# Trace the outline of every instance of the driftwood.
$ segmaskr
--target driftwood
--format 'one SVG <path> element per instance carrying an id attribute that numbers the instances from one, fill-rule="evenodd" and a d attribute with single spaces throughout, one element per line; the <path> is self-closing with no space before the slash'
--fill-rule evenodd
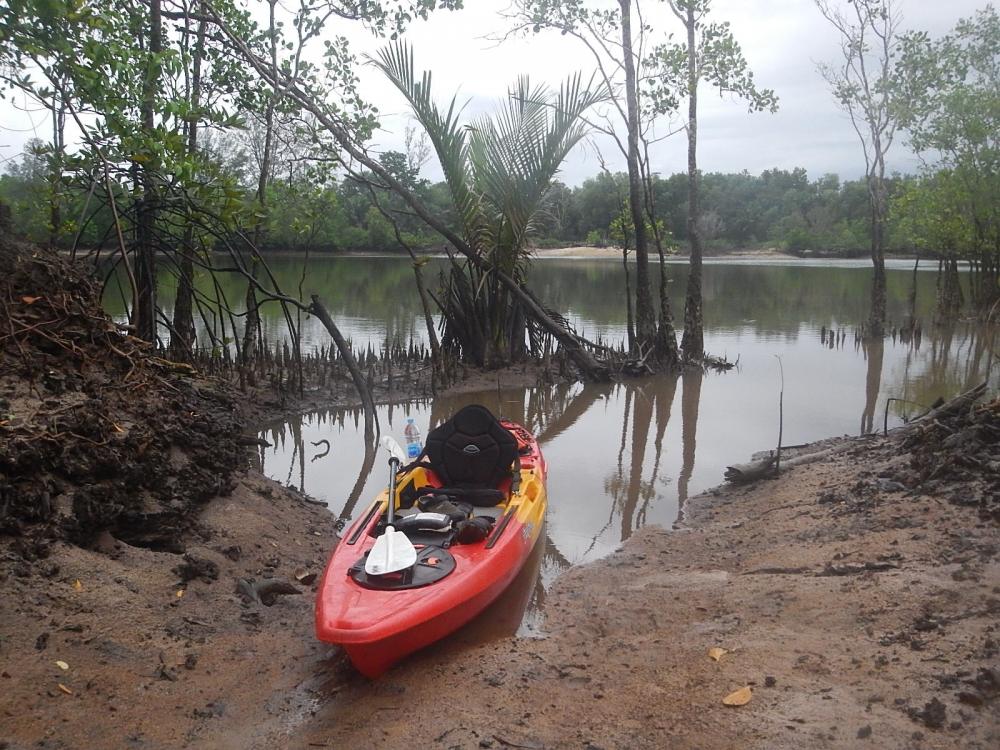
<path id="1" fill-rule="evenodd" d="M 892 431 L 897 435 L 905 435 L 910 433 L 914 428 L 918 428 L 941 419 L 947 419 L 969 410 L 987 391 L 987 382 L 983 383 L 953 398 L 939 406 L 914 419 L 908 423 Z"/>
<path id="2" fill-rule="evenodd" d="M 765 478 L 777 475 L 778 471 L 776 466 L 777 456 L 774 451 L 770 451 L 760 459 L 744 464 L 738 464 L 726 467 L 725 480 L 737 484 L 746 484 Z M 791 458 L 783 458 L 781 462 L 781 468 L 791 468 L 824 460 L 853 446 L 855 441 L 851 440 L 832 447 L 798 455 Z M 782 450 L 787 450 L 806 446 L 782 446 Z"/>
<path id="3" fill-rule="evenodd" d="M 759 461 L 749 463 L 726 466 L 725 480 L 737 484 L 747 484 L 776 474 L 775 464 L 777 459 L 775 454 Z"/>
<path id="4" fill-rule="evenodd" d="M 282 595 L 298 595 L 303 592 L 283 579 L 263 579 L 259 581 L 252 581 L 240 577 L 237 581 L 236 592 L 250 602 L 260 603 L 271 607 L 275 602 L 276 597 Z"/>

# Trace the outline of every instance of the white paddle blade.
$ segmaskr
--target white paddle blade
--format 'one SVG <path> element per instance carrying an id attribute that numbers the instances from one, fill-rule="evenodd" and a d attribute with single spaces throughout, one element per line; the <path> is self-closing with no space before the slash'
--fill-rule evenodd
<path id="1" fill-rule="evenodd" d="M 417 553 L 413 545 L 403 532 L 397 531 L 391 526 L 387 526 L 385 532 L 377 538 L 365 562 L 365 572 L 369 575 L 383 575 L 403 570 L 412 566 L 416 563 Z"/>
<path id="2" fill-rule="evenodd" d="M 380 445 L 402 464 L 407 462 L 407 458 L 405 453 L 397 441 L 388 435 L 383 435 L 380 440 Z"/>

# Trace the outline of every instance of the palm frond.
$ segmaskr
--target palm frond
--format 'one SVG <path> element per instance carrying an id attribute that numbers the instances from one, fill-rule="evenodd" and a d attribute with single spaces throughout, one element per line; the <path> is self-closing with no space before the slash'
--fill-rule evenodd
<path id="1" fill-rule="evenodd" d="M 468 169 L 468 145 L 465 128 L 460 123 L 461 108 L 457 104 L 457 96 L 452 98 L 445 112 L 440 111 L 432 97 L 432 74 L 428 71 L 422 72 L 419 82 L 416 78 L 412 48 L 400 41 L 379 50 L 377 58 L 369 58 L 401 92 L 409 103 L 416 118 L 427 132 L 438 158 L 463 228 L 466 241 L 474 248 L 481 248 L 483 230 L 478 197 L 472 187 L 471 176 Z"/>
<path id="2" fill-rule="evenodd" d="M 470 139 L 470 155 L 475 183 L 494 214 L 503 216 L 506 229 L 503 235 L 493 238 L 508 270 L 522 253 L 544 209 L 545 197 L 553 179 L 569 151 L 588 131 L 580 118 L 587 109 L 602 100 L 605 95 L 603 89 L 595 87 L 592 79 L 585 85 L 579 73 L 567 79 L 554 97 L 545 87 L 532 87 L 527 77 L 522 77 L 511 90 L 505 103 L 496 117 L 478 122 Z"/>
<path id="3" fill-rule="evenodd" d="M 554 94 L 544 86 L 534 86 L 526 75 L 517 80 L 494 116 L 479 118 L 466 126 L 460 122 L 462 110 L 453 96 L 447 109 L 442 112 L 432 99 L 430 72 L 425 72 L 417 79 L 411 47 L 398 42 L 382 49 L 372 61 L 406 97 L 416 118 L 425 129 L 437 154 L 467 242 L 482 256 L 488 256 L 491 268 L 499 269 L 517 279 L 524 279 L 527 271 L 527 243 L 547 211 L 547 198 L 553 179 L 570 150 L 588 132 L 581 116 L 588 109 L 607 95 L 592 79 L 585 84 L 580 74 L 569 77 Z M 469 264 L 462 271 L 454 270 L 448 281 L 445 341 L 457 343 L 466 351 L 475 352 L 477 361 L 508 361 L 524 349 L 526 335 L 531 346 L 538 342 L 522 309 L 513 302 L 492 271 Z"/>

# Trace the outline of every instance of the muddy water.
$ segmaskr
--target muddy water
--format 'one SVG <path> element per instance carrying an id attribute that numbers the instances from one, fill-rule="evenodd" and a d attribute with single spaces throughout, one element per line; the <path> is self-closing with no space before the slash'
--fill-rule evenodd
<path id="1" fill-rule="evenodd" d="M 547 534 L 536 563 L 540 573 L 515 595 L 530 605 L 520 627 L 522 633 L 538 632 L 544 589 L 563 569 L 607 555 L 644 524 L 674 525 L 689 497 L 721 482 L 725 465 L 748 460 L 752 453 L 774 446 L 778 433 L 779 365 L 783 373 L 783 445 L 792 445 L 840 434 L 859 434 L 896 425 L 919 407 L 890 399 L 927 404 L 988 378 L 998 384 L 996 358 L 998 331 L 964 324 L 945 329 L 932 327 L 934 274 L 917 273 L 917 317 L 924 322 L 922 336 L 908 343 L 892 337 L 876 347 L 856 343 L 853 330 L 866 316 L 869 272 L 865 263 L 787 265 L 760 263 L 710 264 L 705 270 L 706 349 L 740 363 L 731 373 L 648 378 L 615 385 L 551 385 L 500 389 L 378 408 L 382 429 L 401 440 L 406 419 L 412 416 L 423 434 L 467 403 L 483 403 L 497 413 L 525 424 L 538 435 L 550 467 Z M 365 457 L 359 412 L 342 410 L 311 413 L 274 426 L 263 434 L 274 446 L 260 452 L 266 474 L 324 500 L 345 523 L 362 510 L 385 481 L 384 456 Z M 357 344 L 378 346 L 387 336 L 420 339 L 422 326 L 408 268 L 390 260 L 353 259 L 329 262 L 310 276 L 341 322 Z M 532 284 L 550 305 L 565 312 L 581 331 L 608 341 L 620 341 L 625 329 L 620 266 L 607 261 L 538 261 L 532 270 Z M 905 319 L 912 276 L 909 264 L 898 264 L 889 271 L 890 319 Z M 669 266 L 674 298 L 682 301 L 686 268 Z M 309 343 L 325 343 L 324 334 L 307 326 L 304 335 Z M 328 457 L 314 458 L 324 449 L 311 444 L 325 439 L 333 445 Z"/>

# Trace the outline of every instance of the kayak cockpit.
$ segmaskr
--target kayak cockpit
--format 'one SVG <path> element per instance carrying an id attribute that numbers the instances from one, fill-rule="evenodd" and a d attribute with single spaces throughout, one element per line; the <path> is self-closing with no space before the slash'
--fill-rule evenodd
<path id="1" fill-rule="evenodd" d="M 348 531 L 332 555 L 320 583 L 316 613 L 316 633 L 321 640 L 343 645 L 356 668 L 374 678 L 400 658 L 454 631 L 484 609 L 511 583 L 540 538 L 547 503 L 545 487 L 546 465 L 536 440 L 525 428 L 507 420 L 497 420 L 483 406 L 466 407 L 430 433 L 424 451 L 414 463 L 392 471 L 392 480 Z M 397 549 L 407 549 L 407 564 L 396 566 L 380 564 L 379 545 L 389 550 L 384 559 L 393 560 Z"/>

